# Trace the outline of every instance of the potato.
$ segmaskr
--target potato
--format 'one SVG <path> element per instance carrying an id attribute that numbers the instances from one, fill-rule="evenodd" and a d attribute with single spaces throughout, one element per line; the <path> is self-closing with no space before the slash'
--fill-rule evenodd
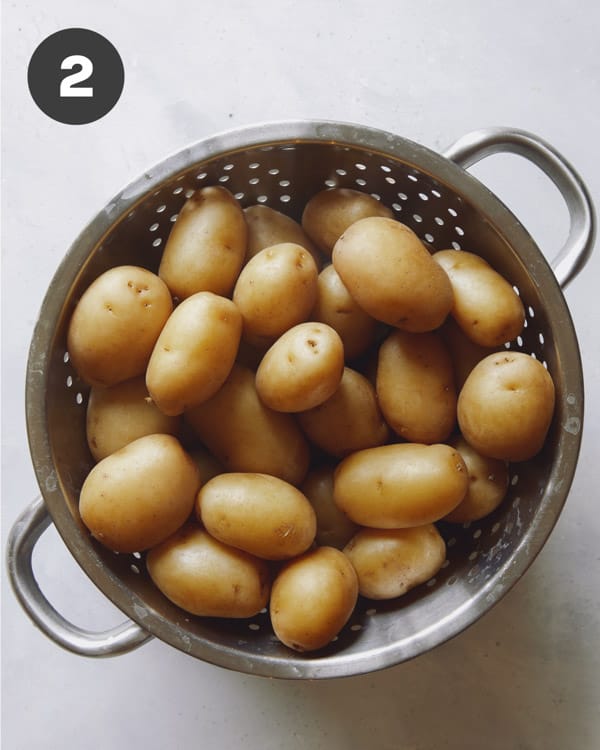
<path id="1" fill-rule="evenodd" d="M 486 357 L 472 370 L 459 394 L 457 412 L 460 431 L 467 442 L 476 450 L 485 456 L 507 461 L 524 461 L 536 455 L 542 448 L 553 416 L 555 403 L 555 390 L 552 378 L 542 363 L 525 353 L 506 350 Z"/>
<path id="2" fill-rule="evenodd" d="M 417 236 L 410 228 L 395 220 L 381 217 L 372 217 L 358 220 L 348 228 L 335 244 L 332 255 L 333 265 L 351 295 L 363 310 L 377 320 L 411 332 L 422 332 L 435 329 L 442 324 L 450 311 L 453 303 L 452 287 L 447 275 L 440 265 L 436 263 Z"/>
<path id="3" fill-rule="evenodd" d="M 347 517 L 335 504 L 333 500 L 333 476 L 334 466 L 321 466 L 311 470 L 301 485 L 300 489 L 308 499 L 315 510 L 317 525 L 315 540 L 318 545 L 334 547 L 340 549 L 347 543 L 358 530 L 358 526 Z"/>
<path id="4" fill-rule="evenodd" d="M 99 276 L 85 291 L 76 306 L 70 321 L 67 336 L 67 347 L 71 363 L 83 380 L 91 386 L 110 386 L 143 374 L 157 339 L 173 308 L 171 295 L 167 287 L 159 277 L 144 268 L 126 265 L 112 268 Z"/>
<path id="5" fill-rule="evenodd" d="M 174 436 L 162 434 L 155 434 L 139 438 L 96 464 L 85 479 L 80 494 L 79 509 L 82 520 L 95 538 L 109 549 L 120 552 L 142 551 L 160 543 L 182 526 L 193 510 L 196 495 L 200 482 L 198 469 Z"/>
<path id="6" fill-rule="evenodd" d="M 484 347 L 477 344 L 468 337 L 451 316 L 445 322 L 440 330 L 440 334 L 448 349 L 453 364 L 454 378 L 457 390 L 461 389 L 467 377 L 475 365 L 485 357 L 495 352 L 497 348 Z"/>
<path id="7" fill-rule="evenodd" d="M 182 418 L 165 416 L 152 401 L 146 388 L 144 376 L 139 376 L 106 388 L 92 387 L 89 396 L 86 413 L 86 434 L 88 445 L 94 459 L 98 461 L 113 453 L 139 437 L 157 433 L 164 433 L 179 436 Z"/>
<path id="8" fill-rule="evenodd" d="M 180 303 L 169 318 L 156 343 L 146 370 L 146 384 L 150 394 L 160 410 L 171 416 L 180 414 L 213 396 L 225 381 L 235 361 L 241 336 L 242 318 L 235 304 L 230 300 L 209 292 L 198 292 Z"/>
<path id="9" fill-rule="evenodd" d="M 271 593 L 270 608 L 271 623 L 276 637 L 288 647 L 300 652 L 317 650 L 325 646 L 335 638 L 350 618 L 358 599 L 358 581 L 353 567 L 343 552 L 331 547 L 320 547 L 309 551 L 285 564 L 274 580 Z"/>
<path id="10" fill-rule="evenodd" d="M 361 358 L 357 364 L 357 369 L 367 378 L 374 388 L 376 388 L 377 372 L 379 353 L 379 347 L 376 345 L 367 352 L 365 356 Z"/>
<path id="11" fill-rule="evenodd" d="M 298 244 L 282 243 L 265 248 L 248 261 L 238 277 L 233 294 L 233 300 L 242 314 L 244 335 L 254 337 L 277 337 L 293 326 L 307 320 L 317 298 L 317 267 L 310 253 Z"/>
<path id="12" fill-rule="evenodd" d="M 486 347 L 497 347 L 517 337 L 522 330 L 525 318 L 523 306 L 519 297 L 509 283 L 482 258 L 474 254 L 461 250 L 443 250 L 436 253 L 431 257 L 446 271 L 452 285 L 454 301 L 451 313 L 454 319 L 469 338 L 477 344 Z"/>
<path id="13" fill-rule="evenodd" d="M 246 262 L 260 251 L 270 246 L 282 243 L 294 243 L 300 245 L 311 254 L 318 268 L 322 266 L 322 259 L 320 253 L 304 231 L 299 223 L 290 217 L 268 206 L 260 204 L 254 204 L 243 209 L 248 231 L 247 250 Z"/>
<path id="14" fill-rule="evenodd" d="M 440 569 L 446 558 L 446 544 L 434 524 L 428 524 L 411 528 L 395 529 L 360 529 L 343 550 L 357 573 L 360 594 L 370 599 L 379 600 L 391 599 L 404 595 L 410 590 L 432 578 Z"/>
<path id="15" fill-rule="evenodd" d="M 316 517 L 312 505 L 300 491 L 289 483 L 267 474 L 232 472 L 217 476 L 207 482 L 199 491 L 196 502 L 196 515 L 210 534 L 224 543 L 243 550 L 263 559 L 274 560 L 289 559 L 307 550 L 314 541 L 316 530 Z"/>
<path id="16" fill-rule="evenodd" d="M 247 246 L 247 227 L 241 206 L 229 191 L 220 186 L 209 186 L 196 191 L 186 202 L 181 209 L 166 242 L 158 272 L 175 297 L 184 299 L 198 292 L 208 291 L 225 297 L 231 293 L 245 258 Z"/>
<path id="17" fill-rule="evenodd" d="M 192 447 L 187 448 L 187 452 L 192 459 L 199 470 L 200 482 L 201 487 L 212 478 L 220 474 L 225 473 L 225 469 L 221 463 L 202 445 L 195 445 Z"/>
<path id="18" fill-rule="evenodd" d="M 307 202 L 302 215 L 301 223 L 304 230 L 322 252 L 330 256 L 335 243 L 348 227 L 359 219 L 375 216 L 392 218 L 393 212 L 378 200 L 367 194 L 356 190 L 345 188 L 335 188 L 324 190 L 316 194 Z"/>
<path id="19" fill-rule="evenodd" d="M 363 354 L 374 343 L 377 333 L 378 323 L 372 317 L 362 310 L 349 293 L 334 267 L 331 263 L 321 271 L 318 277 L 316 302 L 310 316 L 312 320 L 324 323 L 332 327 L 339 334 L 344 346 L 346 361 L 350 361 Z"/>
<path id="20" fill-rule="evenodd" d="M 309 446 L 292 415 L 274 411 L 266 406 L 259 397 L 256 389 L 254 373 L 248 368 L 236 363 L 221 389 L 210 399 L 185 413 L 185 421 L 190 424 L 203 443 L 228 471 L 266 473 L 296 485 L 303 480 L 309 465 Z"/>
<path id="21" fill-rule="evenodd" d="M 380 347 L 377 366 L 376 387 L 380 407 L 386 421 L 398 435 L 409 442 L 424 443 L 440 443 L 445 441 L 455 427 L 457 395 L 454 383 L 453 365 L 448 350 L 437 332 L 411 333 L 397 329 L 389 334 Z"/>
<path id="22" fill-rule="evenodd" d="M 320 323 L 306 322 L 293 327 L 283 334 L 266 353 L 260 363 L 256 373 L 256 387 L 260 398 L 269 407 L 277 411 L 290 412 L 304 411 L 318 405 L 333 395 L 340 383 L 344 368 L 344 355 L 343 344 L 339 336 L 331 327 Z"/>
<path id="23" fill-rule="evenodd" d="M 197 616 L 236 618 L 246 618 L 254 616 L 267 605 L 270 588 L 270 573 L 266 562 L 235 548 L 230 547 L 213 538 L 204 530 L 191 522 L 148 552 L 146 561 L 149 574 L 157 587 L 168 599 L 185 611 Z"/>
<path id="24" fill-rule="evenodd" d="M 342 460 L 334 474 L 334 502 L 351 520 L 360 525 L 377 528 L 407 528 L 435 522 L 448 514 L 460 503 L 466 494 L 468 483 L 468 473 L 463 459 L 455 449 L 445 444 L 431 445 L 403 443 L 376 447 L 356 452 Z"/>
<path id="25" fill-rule="evenodd" d="M 458 450 L 465 462 L 469 477 L 469 483 L 466 496 L 456 508 L 444 518 L 445 521 L 463 523 L 478 520 L 488 515 L 500 505 L 506 495 L 509 483 L 509 477 L 508 466 L 506 462 L 481 455 L 466 442 L 462 436 L 453 436 L 449 443 Z"/>
<path id="26" fill-rule="evenodd" d="M 309 410 L 298 413 L 298 421 L 303 431 L 312 443 L 331 456 L 342 457 L 355 451 L 380 445 L 386 442 L 390 433 L 389 429 L 381 414 L 375 390 L 369 380 L 360 373 L 346 366 L 341 381 L 335 392 L 325 401 Z"/>
<path id="27" fill-rule="evenodd" d="M 255 372 L 262 358 L 266 352 L 272 345 L 276 339 L 270 338 L 259 339 L 253 336 L 250 343 L 247 336 L 242 336 L 236 358 L 236 362 Z"/>

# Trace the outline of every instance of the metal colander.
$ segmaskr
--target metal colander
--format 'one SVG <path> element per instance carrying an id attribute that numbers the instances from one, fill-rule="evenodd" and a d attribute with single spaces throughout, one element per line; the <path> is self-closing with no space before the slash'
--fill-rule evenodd
<path id="1" fill-rule="evenodd" d="M 393 134 L 345 123 L 323 122 L 285 122 L 245 128 L 205 140 L 163 161 L 117 195 L 81 233 L 63 260 L 45 297 L 32 341 L 27 374 L 27 421 L 32 459 L 43 497 L 35 501 L 14 524 L 8 545 L 8 566 L 15 592 L 31 619 L 59 644 L 82 655 L 99 656 L 125 652 L 154 636 L 195 657 L 233 670 L 275 677 L 298 678 L 339 677 L 381 669 L 418 655 L 465 629 L 497 602 L 528 568 L 550 534 L 566 499 L 576 467 L 583 419 L 583 388 L 580 356 L 572 322 L 561 289 L 586 262 L 594 240 L 594 212 L 586 189 L 572 167 L 549 145 L 524 131 L 497 129 L 479 131 L 462 139 L 443 156 Z M 66 329 L 75 304 L 91 281 L 111 266 L 128 263 L 157 270 L 161 253 L 181 206 L 196 188 L 218 184 L 226 187 L 245 205 L 262 203 L 299 219 L 307 199 L 325 187 L 351 187 L 372 194 L 394 210 L 395 216 L 436 249 L 461 248 L 481 254 L 514 285 L 524 304 L 527 319 L 522 335 L 508 346 L 530 353 L 547 366 L 556 384 L 557 402 L 554 420 L 542 453 L 527 463 L 512 465 L 509 493 L 500 508 L 482 521 L 461 525 L 439 525 L 447 544 L 447 560 L 433 579 L 399 599 L 382 603 L 361 599 L 346 627 L 329 646 L 315 653 L 297 654 L 284 647 L 274 637 L 266 610 L 250 620 L 229 621 L 191 617 L 164 598 L 147 577 L 143 556 L 112 553 L 91 539 L 78 514 L 78 492 L 92 464 L 85 438 L 85 417 L 88 389 L 72 367 L 66 347 Z M 571 215 L 571 232 L 552 269 L 518 219 L 465 168 L 490 152 L 513 151 L 536 163 L 559 187 Z M 31 555 L 36 540 L 52 519 L 69 550 L 96 585 L 129 619 L 121 626 L 100 634 L 83 631 L 65 620 L 45 599 L 32 574 Z"/>

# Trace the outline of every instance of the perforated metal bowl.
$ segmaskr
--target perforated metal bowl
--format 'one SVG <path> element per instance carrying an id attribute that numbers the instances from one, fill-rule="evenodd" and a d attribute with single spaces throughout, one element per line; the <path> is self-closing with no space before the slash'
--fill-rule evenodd
<path id="1" fill-rule="evenodd" d="M 550 146 L 529 133 L 502 129 L 479 131 L 464 138 L 442 156 L 399 136 L 355 125 L 330 122 L 285 122 L 245 128 L 205 140 L 163 161 L 117 195 L 82 232 L 64 258 L 44 299 L 31 346 L 27 375 L 27 421 L 32 459 L 42 494 L 13 525 L 8 547 L 8 566 L 14 590 L 29 616 L 51 639 L 74 652 L 94 656 L 122 653 L 155 636 L 194 657 L 242 672 L 289 678 L 337 677 L 377 670 L 414 657 L 457 634 L 491 608 L 523 574 L 547 540 L 566 499 L 577 464 L 583 415 L 583 388 L 580 358 L 575 332 L 561 289 L 584 265 L 594 241 L 594 212 L 586 189 L 572 167 Z M 299 218 L 307 199 L 326 186 L 349 186 L 377 196 L 434 248 L 458 247 L 480 253 L 516 287 L 527 312 L 526 329 L 510 346 L 532 354 L 549 368 L 557 387 L 556 415 L 543 452 L 530 462 L 513 466 L 509 494 L 500 508 L 485 520 L 459 527 L 439 525 L 447 543 L 447 559 L 437 576 L 402 598 L 387 602 L 361 601 L 340 636 L 324 650 L 303 655 L 291 652 L 274 639 L 266 611 L 251 620 L 227 621 L 191 617 L 167 601 L 149 581 L 141 557 L 112 553 L 92 541 L 78 514 L 78 493 L 92 462 L 85 441 L 85 414 L 88 391 L 71 365 L 66 347 L 66 327 L 76 302 L 93 279 L 111 266 L 130 262 L 156 270 L 165 242 L 182 203 L 198 186 L 224 184 L 245 206 L 260 202 Z M 571 215 L 571 232 L 552 269 L 518 219 L 465 168 L 485 155 L 500 150 L 516 152 L 540 166 L 559 187 Z M 121 626 L 102 633 L 88 633 L 67 622 L 45 599 L 32 574 L 31 553 L 38 537 L 52 520 L 70 551 L 95 584 L 129 619 Z"/>

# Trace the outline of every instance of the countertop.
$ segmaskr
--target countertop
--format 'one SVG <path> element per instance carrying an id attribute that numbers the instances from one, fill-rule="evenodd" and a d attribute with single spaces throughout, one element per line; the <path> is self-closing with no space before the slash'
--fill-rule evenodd
<path id="1" fill-rule="evenodd" d="M 29 455 L 24 416 L 24 386 L 27 351 L 42 298 L 67 248 L 92 216 L 120 189 L 170 153 L 223 130 L 273 120 L 316 118 L 355 122 L 394 132 L 440 152 L 463 134 L 484 126 L 505 125 L 530 130 L 553 144 L 578 170 L 600 206 L 600 60 L 597 49 L 600 9 L 596 3 L 540 2 L 377 2 L 312 0 L 251 3 L 229 0 L 218 3 L 63 0 L 48 2 L 3 3 L 2 303 L 2 544 L 19 513 L 39 494 Z M 449 749 L 595 750 L 600 744 L 600 515 L 598 511 L 600 420 L 600 315 L 596 306 L 600 256 L 597 251 L 565 292 L 579 340 L 586 384 L 585 420 L 579 464 L 566 506 L 547 544 L 521 581 L 487 614 L 459 636 L 412 661 L 364 676 L 311 682 L 286 681 L 246 676 L 195 660 L 155 639 L 127 655 L 103 660 L 85 659 L 60 649 L 31 624 L 12 592 L 2 563 L 2 746 L 5 750 L 216 748 L 293 748 L 428 750 Z M 37 45 L 54 31 L 81 26 L 103 34 L 119 51 L 125 68 L 125 87 L 114 109 L 93 124 L 73 126 L 54 122 L 36 107 L 27 88 L 27 65 Z M 565 208 L 553 185 L 531 165 L 511 156 L 491 158 L 471 170 L 517 214 L 549 259 L 559 250 L 569 228 Z M 35 548 L 34 563 L 41 587 L 57 608 L 76 624 L 96 630 L 118 623 L 123 618 L 84 575 L 51 527 Z"/>

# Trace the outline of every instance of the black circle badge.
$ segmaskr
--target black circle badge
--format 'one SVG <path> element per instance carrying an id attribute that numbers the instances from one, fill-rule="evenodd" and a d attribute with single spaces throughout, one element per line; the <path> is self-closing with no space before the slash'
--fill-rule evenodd
<path id="1" fill-rule="evenodd" d="M 121 58 L 114 46 L 105 37 L 91 30 L 80 28 L 71 28 L 59 31 L 46 38 L 37 48 L 31 58 L 28 69 L 28 84 L 31 95 L 37 105 L 46 115 L 59 122 L 67 124 L 86 124 L 96 121 L 105 115 L 114 107 L 121 95 L 124 83 L 124 70 Z"/>

